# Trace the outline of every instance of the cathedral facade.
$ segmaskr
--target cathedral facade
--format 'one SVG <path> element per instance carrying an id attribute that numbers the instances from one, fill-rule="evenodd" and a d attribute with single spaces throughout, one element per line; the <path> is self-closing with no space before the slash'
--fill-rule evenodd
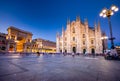
<path id="1" fill-rule="evenodd" d="M 88 22 L 86 19 L 83 24 L 83 21 L 82 23 L 79 17 L 78 18 L 77 16 L 76 21 L 69 22 L 71 21 L 69 20 L 68 19 L 66 29 L 65 31 L 63 27 L 62 30 L 62 34 L 61 36 L 58 32 L 56 38 L 56 52 L 59 53 L 98 53 L 98 54 L 102 53 L 103 48 L 102 43 L 102 39 L 101 41 L 102 34 L 100 26 L 100 25 L 99 21 L 98 23 L 93 26 L 95 27 L 89 27 Z"/>

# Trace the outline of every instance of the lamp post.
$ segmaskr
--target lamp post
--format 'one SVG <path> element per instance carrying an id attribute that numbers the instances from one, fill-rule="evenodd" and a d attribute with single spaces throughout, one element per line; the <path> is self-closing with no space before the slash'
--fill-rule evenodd
<path id="1" fill-rule="evenodd" d="M 103 54 L 105 49 L 106 50 L 105 46 L 105 42 L 103 42 L 109 38 L 107 36 L 103 36 L 101 37 L 102 41 L 103 50 Z"/>
<path id="2" fill-rule="evenodd" d="M 108 18 L 108 22 L 110 30 L 110 36 L 109 40 L 111 40 L 111 47 L 114 47 L 114 41 L 115 37 L 114 39 L 112 32 L 112 28 L 110 18 L 114 13 L 115 12 L 117 12 L 119 10 L 117 6 L 113 5 L 112 5 L 110 9 L 105 8 L 101 11 L 100 16 L 105 18 L 106 16 Z"/>

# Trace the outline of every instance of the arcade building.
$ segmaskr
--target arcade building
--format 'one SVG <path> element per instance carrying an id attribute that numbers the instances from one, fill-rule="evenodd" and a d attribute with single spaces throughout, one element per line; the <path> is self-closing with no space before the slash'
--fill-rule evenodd
<path id="1" fill-rule="evenodd" d="M 30 32 L 22 30 L 12 26 L 11 26 L 7 29 L 8 33 L 8 34 L 6 38 L 8 41 L 7 47 L 7 51 L 12 52 L 32 52 L 31 48 L 32 46 L 31 42 L 32 40 L 32 35 L 34 35 Z"/>
<path id="2" fill-rule="evenodd" d="M 51 41 L 39 38 L 35 39 L 32 40 L 33 33 L 32 35 L 32 33 L 18 28 L 11 26 L 9 28 L 8 26 L 7 32 L 8 30 L 8 34 L 0 33 L 0 52 L 25 52 L 29 53 L 34 52 L 42 52 L 51 53 L 55 53 L 56 51 L 56 43 Z"/>
<path id="3" fill-rule="evenodd" d="M 46 40 L 41 38 L 37 38 L 32 40 L 32 46 L 33 44 L 32 48 L 32 52 L 38 52 L 51 53 L 56 53 L 56 43 L 52 41 Z"/>

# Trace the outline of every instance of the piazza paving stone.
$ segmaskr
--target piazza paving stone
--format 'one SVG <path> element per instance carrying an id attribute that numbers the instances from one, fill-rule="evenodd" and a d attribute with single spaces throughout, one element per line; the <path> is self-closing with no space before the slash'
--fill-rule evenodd
<path id="1" fill-rule="evenodd" d="M 109 60 L 105 60 L 104 57 L 100 56 L 93 57 L 91 56 L 83 56 L 81 55 L 73 57 L 70 55 L 63 56 L 62 54 L 58 55 L 59 54 L 53 55 L 41 55 L 39 56 L 32 54 L 27 56 L 13 55 L 6 56 L 2 55 L 0 57 L 0 81 L 120 81 L 120 61 Z"/>

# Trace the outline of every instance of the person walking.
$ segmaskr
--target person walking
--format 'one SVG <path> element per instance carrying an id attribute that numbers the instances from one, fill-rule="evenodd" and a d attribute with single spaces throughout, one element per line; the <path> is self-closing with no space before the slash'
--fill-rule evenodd
<path id="1" fill-rule="evenodd" d="M 75 55 L 75 53 L 72 53 L 73 58 Z"/>
<path id="2" fill-rule="evenodd" d="M 118 56 L 118 55 L 117 51 L 115 47 L 111 47 L 110 54 L 112 57 L 116 59 Z"/>

